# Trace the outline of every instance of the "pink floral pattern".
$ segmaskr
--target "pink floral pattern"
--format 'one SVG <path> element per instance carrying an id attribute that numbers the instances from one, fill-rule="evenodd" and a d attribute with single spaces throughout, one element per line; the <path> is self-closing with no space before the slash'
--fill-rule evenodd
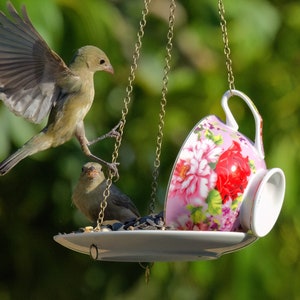
<path id="1" fill-rule="evenodd" d="M 239 142 L 233 140 L 230 145 L 224 148 L 224 142 L 222 134 L 216 134 L 224 129 L 217 127 L 218 122 L 202 122 L 201 126 L 197 127 L 181 151 L 179 159 L 174 167 L 173 174 L 169 187 L 167 199 L 166 215 L 167 223 L 174 226 L 180 230 L 213 230 L 226 231 L 239 230 L 239 223 L 237 220 L 238 215 L 243 193 L 248 183 L 251 171 L 255 171 L 255 166 L 248 156 L 243 155 Z"/>
<path id="2" fill-rule="evenodd" d="M 180 159 L 175 168 L 170 188 L 170 197 L 179 196 L 183 199 L 185 203 L 194 202 L 199 204 L 204 203 L 209 191 L 216 185 L 217 175 L 211 167 L 212 164 L 216 164 L 219 156 L 221 152 L 221 148 L 219 148 L 210 140 L 204 140 L 200 143 L 196 143 L 191 147 L 183 149 L 183 153 L 184 159 Z"/>

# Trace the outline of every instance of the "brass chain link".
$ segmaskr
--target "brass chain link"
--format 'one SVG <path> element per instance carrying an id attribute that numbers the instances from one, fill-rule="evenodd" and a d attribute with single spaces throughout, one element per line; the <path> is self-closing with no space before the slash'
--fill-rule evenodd
<path id="1" fill-rule="evenodd" d="M 120 122 L 120 126 L 118 127 L 119 135 L 116 139 L 112 156 L 112 163 L 116 163 L 119 155 L 119 149 L 121 145 L 124 129 L 126 122 L 126 117 L 128 113 L 129 109 L 128 108 L 132 98 L 133 84 L 135 80 L 139 57 L 140 57 L 140 52 L 142 45 L 142 39 L 144 35 L 144 29 L 147 23 L 146 18 L 149 12 L 149 5 L 151 2 L 151 0 L 144 0 L 144 7 L 142 11 L 142 16 L 141 20 L 139 24 L 140 25 L 139 30 L 137 34 L 137 41 L 135 45 L 133 56 L 133 61 L 130 68 L 130 74 L 128 78 L 128 84 L 126 88 L 126 95 L 124 99 L 124 106 L 122 110 L 122 116 Z M 97 221 L 97 227 L 94 229 L 99 231 L 104 219 L 104 213 L 107 206 L 107 200 L 110 194 L 110 188 L 112 184 L 113 178 L 117 175 L 110 168 L 108 172 L 108 177 L 106 181 L 106 187 L 103 193 L 104 198 L 100 205 L 100 210 Z"/>
<path id="2" fill-rule="evenodd" d="M 224 5 L 222 0 L 218 0 L 218 7 L 220 18 L 220 24 L 222 33 L 222 37 L 224 45 L 224 52 L 226 59 L 226 64 L 228 79 L 229 87 L 230 91 L 235 89 L 234 77 L 233 72 L 232 61 L 230 57 L 231 51 L 229 45 L 229 41 L 227 27 L 227 23 L 225 17 L 225 10 Z"/>
<path id="3" fill-rule="evenodd" d="M 175 13 L 176 5 L 175 0 L 171 0 L 170 5 L 168 24 L 167 42 L 166 49 L 165 63 L 163 80 L 162 95 L 160 103 L 160 109 L 159 118 L 158 131 L 156 143 L 156 150 L 155 154 L 156 154 L 154 162 L 154 168 L 152 174 L 153 179 L 151 187 L 152 188 L 151 195 L 151 201 L 149 205 L 149 214 L 154 213 L 155 208 L 155 204 L 157 201 L 158 177 L 159 175 L 160 159 L 162 146 L 163 135 L 164 121 L 166 112 L 165 109 L 167 102 L 166 96 L 168 91 L 169 74 L 170 70 L 171 53 L 173 46 L 172 39 L 173 41 L 174 29 Z"/>

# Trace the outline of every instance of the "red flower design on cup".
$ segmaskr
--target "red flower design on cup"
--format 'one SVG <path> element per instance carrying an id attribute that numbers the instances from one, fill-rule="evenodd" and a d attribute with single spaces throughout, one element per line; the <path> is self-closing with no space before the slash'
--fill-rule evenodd
<path id="1" fill-rule="evenodd" d="M 216 188 L 219 192 L 222 198 L 222 202 L 225 203 L 229 200 L 233 200 L 243 193 L 248 183 L 248 178 L 251 173 L 251 171 L 248 157 L 243 157 L 241 152 L 241 148 L 238 142 L 233 141 L 232 145 L 224 152 L 220 156 L 217 164 L 215 170 L 217 176 Z"/>

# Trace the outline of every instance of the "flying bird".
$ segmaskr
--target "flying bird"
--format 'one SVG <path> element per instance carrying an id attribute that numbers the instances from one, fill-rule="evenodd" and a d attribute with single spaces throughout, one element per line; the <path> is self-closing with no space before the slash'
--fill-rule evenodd
<path id="1" fill-rule="evenodd" d="M 104 198 L 103 193 L 106 188 L 106 179 L 101 165 L 95 162 L 88 162 L 83 167 L 79 180 L 74 189 L 72 196 L 73 203 L 88 219 L 94 223 L 97 222 L 100 210 L 100 205 Z M 130 220 L 140 217 L 139 211 L 129 197 L 122 192 L 113 184 L 110 186 L 110 193 L 107 199 L 107 205 L 104 211 L 104 220 L 117 220 L 123 223 Z"/>
<path id="2" fill-rule="evenodd" d="M 10 18 L 0 11 L 0 98 L 13 113 L 35 123 L 40 123 L 45 117 L 49 115 L 47 124 L 38 134 L 34 136 L 17 151 L 0 163 L 0 175 L 4 175 L 23 159 L 29 156 L 52 147 L 56 147 L 68 141 L 74 136 L 78 139 L 84 154 L 116 170 L 115 164 L 106 162 L 91 153 L 89 146 L 100 138 L 90 143 L 86 137 L 83 120 L 90 109 L 94 99 L 94 82 L 93 77 L 95 72 L 102 71 L 113 73 L 113 68 L 106 54 L 97 47 L 89 45 L 78 49 L 68 67 L 59 55 L 49 48 L 47 44 L 34 27 L 29 18 L 25 6 L 22 6 L 20 15 L 10 2 L 7 6 Z M 112 131 L 111 136 L 115 135 L 117 131 Z"/>

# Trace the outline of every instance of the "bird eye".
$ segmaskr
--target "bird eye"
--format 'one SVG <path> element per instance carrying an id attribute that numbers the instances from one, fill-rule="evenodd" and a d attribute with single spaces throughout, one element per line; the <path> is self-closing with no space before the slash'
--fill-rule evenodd
<path id="1" fill-rule="evenodd" d="M 105 64 L 105 60 L 104 59 L 100 59 L 99 64 L 100 62 L 100 66 L 101 65 Z"/>

